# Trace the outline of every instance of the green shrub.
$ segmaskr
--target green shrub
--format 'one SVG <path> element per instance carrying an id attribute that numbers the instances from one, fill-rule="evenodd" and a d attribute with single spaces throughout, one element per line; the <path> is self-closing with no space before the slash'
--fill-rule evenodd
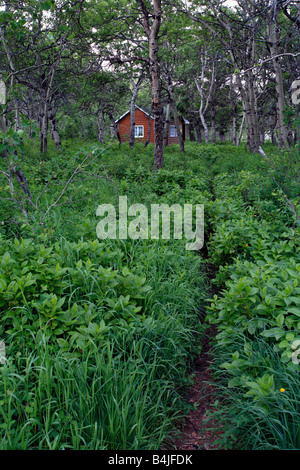
<path id="1" fill-rule="evenodd" d="M 229 280 L 225 284 L 226 288 L 220 297 L 215 295 L 212 305 L 208 309 L 208 318 L 211 323 L 218 324 L 218 332 L 217 339 L 225 344 L 234 343 L 236 334 L 245 333 L 245 337 L 251 338 L 251 335 L 259 333 L 264 337 L 269 339 L 276 352 L 282 351 L 281 357 L 284 362 L 290 362 L 291 367 L 296 366 L 291 361 L 293 353 L 293 344 L 298 338 L 298 332 L 300 328 L 300 310 L 299 306 L 300 280 L 300 265 L 294 261 L 278 262 L 269 260 L 269 262 L 245 262 L 237 261 Z"/>

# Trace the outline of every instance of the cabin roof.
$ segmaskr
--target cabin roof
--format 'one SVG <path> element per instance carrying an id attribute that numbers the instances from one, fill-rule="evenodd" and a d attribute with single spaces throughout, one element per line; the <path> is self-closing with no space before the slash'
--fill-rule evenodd
<path id="1" fill-rule="evenodd" d="M 139 109 L 141 111 L 146 115 L 152 119 L 154 120 L 154 117 L 149 114 L 148 112 L 136 105 L 135 104 L 135 108 Z M 129 110 L 117 119 L 116 122 L 117 123 L 130 113 L 130 108 Z M 190 123 L 185 117 L 181 116 L 182 119 L 186 125 L 190 124 Z"/>
<path id="2" fill-rule="evenodd" d="M 181 117 L 186 125 L 190 124 L 190 123 L 185 117 L 181 116 Z"/>
<path id="3" fill-rule="evenodd" d="M 154 119 L 150 114 L 143 109 L 136 105 L 134 106 L 141 111 L 146 115 L 150 117 L 152 119 Z M 116 122 L 117 123 L 121 120 L 127 115 L 130 114 L 130 108 L 129 110 L 117 119 Z"/>

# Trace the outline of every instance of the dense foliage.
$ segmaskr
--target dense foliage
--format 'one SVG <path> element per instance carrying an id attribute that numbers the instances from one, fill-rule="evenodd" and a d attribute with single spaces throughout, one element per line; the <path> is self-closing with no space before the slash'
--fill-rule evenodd
<path id="1" fill-rule="evenodd" d="M 96 234 L 96 206 L 108 197 L 115 203 L 114 187 L 108 183 L 88 181 L 83 187 L 78 183 L 78 200 L 84 194 L 84 203 L 59 206 L 49 214 L 43 225 L 32 222 L 29 226 L 13 218 L 1 225 L 0 268 L 1 290 L 1 338 L 5 338 L 7 361 L 0 369 L 1 449 L 118 449 L 142 449 L 157 448 L 170 430 L 174 420 L 182 414 L 181 390 L 188 380 L 186 376 L 190 356 L 200 351 L 199 335 L 203 329 L 200 318 L 206 291 L 202 258 L 193 253 L 186 254 L 182 242 L 115 240 L 98 241 Z M 66 149 L 61 154 L 42 162 L 33 153 L 27 163 L 27 170 L 35 173 L 31 192 L 38 192 L 59 165 L 59 176 L 67 178 L 77 157 Z M 139 197 L 138 188 L 132 181 L 135 156 L 109 149 L 103 158 L 121 191 L 130 185 L 129 198 Z M 140 155 L 139 173 L 148 179 L 149 186 L 142 196 L 148 199 L 150 186 L 153 193 L 160 191 L 159 175 L 151 176 L 149 155 Z M 55 179 L 50 190 L 45 193 L 43 204 L 56 195 L 57 185 Z M 177 180 L 184 187 L 188 183 L 189 177 L 178 170 Z M 91 150 L 87 148 L 77 152 L 81 155 Z M 123 169 L 125 164 L 127 169 L 128 179 Z M 9 217 L 7 206 L 3 213 Z"/>
<path id="2" fill-rule="evenodd" d="M 214 338 L 211 347 L 216 400 L 211 415 L 223 427 L 217 443 L 220 448 L 265 449 L 299 449 L 300 271 L 299 106 L 299 1 L 276 0 L 271 2 L 210 0 L 196 0 L 192 2 L 156 0 L 117 1 L 7 0 L 0 4 L 0 449 L 125 449 L 155 449 L 173 445 L 178 428 L 190 407 L 186 398 L 187 388 L 193 381 L 193 359 L 200 353 L 207 329 Z M 149 217 L 151 204 L 193 204 L 205 205 L 205 244 L 199 252 L 186 250 L 185 240 L 178 237 L 111 239 L 98 237 L 99 204 L 118 205 L 119 196 L 127 196 L 128 205 L 143 203 Z M 139 141 L 141 128 L 135 121 L 136 104 L 144 109 L 154 129 L 154 144 Z M 117 118 L 130 110 L 130 125 L 124 129 Z M 127 224 L 135 223 L 136 235 L 144 229 L 129 217 Z M 168 137 L 176 134 L 176 145 L 167 145 Z"/>
<path id="3" fill-rule="evenodd" d="M 101 172 L 112 179 L 75 179 L 70 190 L 75 195 L 71 202 L 67 193 L 62 201 L 70 203 L 52 207 L 43 223 L 29 207 L 30 225 L 13 204 L 1 208 L 0 284 L 1 338 L 5 338 L 7 361 L 0 368 L 1 449 L 156 449 L 171 436 L 178 420 L 190 409 L 184 400 L 185 387 L 191 382 L 189 366 L 193 357 L 201 351 L 201 339 L 210 323 L 217 328 L 213 365 L 222 398 L 222 414 L 219 418 L 225 428 L 220 446 L 243 446 L 247 448 L 299 448 L 299 406 L 297 398 L 299 383 L 299 367 L 294 360 L 299 328 L 299 232 L 294 215 L 286 204 L 287 196 L 297 208 L 300 196 L 296 170 L 298 163 L 294 151 L 280 154 L 281 166 L 277 165 L 278 155 L 272 146 L 266 146 L 272 165 L 259 156 L 228 144 L 208 145 L 189 144 L 183 156 L 175 145 L 167 149 L 165 169 L 153 173 L 151 146 L 146 148 L 113 145 L 104 151 L 102 145 L 65 143 L 59 154 L 54 148 L 45 160 L 25 143 L 25 170 L 33 176 L 31 186 L 33 200 L 50 181 L 41 198 L 40 208 L 43 215 L 56 198 L 78 162 L 93 152 L 101 157 L 92 162 L 91 173 Z M 205 203 L 205 228 L 206 248 L 198 253 L 185 251 L 184 240 L 98 240 L 96 234 L 96 207 L 103 202 L 116 203 L 115 184 L 119 195 L 127 195 L 129 202 L 142 203 L 148 207 L 154 203 Z M 212 281 L 215 294 L 211 297 L 209 284 L 210 266 L 214 266 Z"/>

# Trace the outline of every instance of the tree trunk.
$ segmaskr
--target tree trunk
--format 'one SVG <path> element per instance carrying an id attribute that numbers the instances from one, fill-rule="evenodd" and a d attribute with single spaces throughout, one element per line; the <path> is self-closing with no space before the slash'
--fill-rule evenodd
<path id="1" fill-rule="evenodd" d="M 47 153 L 48 147 L 48 138 L 49 116 L 49 109 L 50 105 L 52 88 L 54 78 L 55 70 L 54 66 L 51 71 L 49 79 L 44 88 L 41 87 L 41 94 L 40 96 L 42 109 L 41 110 L 41 122 L 40 139 L 40 143 L 41 153 Z M 39 59 L 40 61 L 40 56 Z"/>
<path id="2" fill-rule="evenodd" d="M 145 142 L 144 148 L 146 148 L 150 141 L 152 126 L 152 124 L 150 116 L 147 116 L 148 122 L 149 128 L 148 126 L 148 131 L 147 140 Z"/>
<path id="3" fill-rule="evenodd" d="M 130 113 L 130 130 L 129 147 L 133 147 L 135 143 L 135 105 L 139 89 L 141 85 L 143 78 L 143 71 L 141 71 L 137 81 L 137 83 L 135 83 L 133 79 L 131 80 L 132 88 L 131 92 Z"/>
<path id="4" fill-rule="evenodd" d="M 28 88 L 27 97 L 27 118 L 29 119 L 30 123 L 30 124 L 28 127 L 28 138 L 32 138 L 32 122 L 34 119 L 34 109 L 33 94 L 33 90 L 29 89 Z"/>
<path id="5" fill-rule="evenodd" d="M 188 127 L 189 136 L 189 140 L 192 142 L 195 142 L 196 140 L 194 132 L 195 130 L 194 131 L 194 126 L 192 122 L 191 121 L 190 119 L 190 123 Z"/>
<path id="6" fill-rule="evenodd" d="M 270 21 L 268 25 L 268 39 L 270 46 L 270 50 L 275 76 L 276 91 L 277 99 L 276 104 L 277 120 L 278 142 L 278 148 L 289 147 L 288 140 L 288 131 L 284 121 L 283 113 L 285 105 L 284 95 L 282 74 L 282 70 L 277 56 L 279 52 L 279 34 L 277 20 L 277 12 L 274 16 L 274 7 L 271 10 L 271 17 Z"/>
<path id="7" fill-rule="evenodd" d="M 233 110 L 232 127 L 232 141 L 233 145 L 237 146 L 237 120 L 238 116 L 237 109 L 237 104 L 235 103 Z"/>
<path id="8" fill-rule="evenodd" d="M 46 153 L 47 151 L 47 144 L 48 122 L 48 109 L 46 103 L 46 95 L 45 90 L 41 89 L 40 95 L 39 99 L 40 99 L 39 112 L 39 116 L 40 138 L 40 153 Z"/>
<path id="9" fill-rule="evenodd" d="M 22 128 L 21 124 L 21 120 L 19 108 L 19 105 L 16 99 L 15 101 L 15 123 L 14 128 L 15 132 L 16 132 Z"/>
<path id="10" fill-rule="evenodd" d="M 247 71 L 243 75 L 243 81 L 239 72 L 235 75 L 237 84 L 242 100 L 245 117 L 245 121 L 247 132 L 247 147 L 250 152 L 257 152 L 260 144 L 259 140 L 258 117 L 254 84 L 254 78 L 251 66 L 255 58 L 255 49 L 253 39 L 248 41 L 248 44 L 244 56 L 248 59 L 242 58 L 243 64 Z M 238 69 L 240 68 L 233 51 L 231 48 L 230 53 L 234 66 Z M 229 32 L 233 37 L 233 33 L 228 24 L 227 27 Z"/>
<path id="11" fill-rule="evenodd" d="M 294 142 L 293 142 L 295 146 L 299 141 L 298 142 L 299 132 L 299 128 L 297 127 L 295 127 L 294 132 Z M 300 113 L 299 110 L 296 110 L 296 114 L 295 116 L 296 122 L 299 122 L 299 117 Z M 300 9 L 300 6 L 299 7 Z"/>
<path id="12" fill-rule="evenodd" d="M 209 105 L 211 103 L 211 99 L 213 91 L 215 78 L 215 62 L 212 63 L 212 69 L 209 89 L 207 93 L 206 101 L 204 95 L 205 71 L 207 67 L 207 59 L 205 59 L 202 68 L 201 75 L 200 79 L 195 78 L 194 80 L 201 99 L 200 103 L 199 112 L 200 119 L 204 130 L 204 139 L 206 143 L 209 143 L 209 132 L 208 127 L 205 116 Z"/>
<path id="13" fill-rule="evenodd" d="M 199 111 L 201 121 L 204 131 L 204 139 L 206 143 L 209 143 L 209 132 L 208 128 L 204 115 Z"/>
<path id="14" fill-rule="evenodd" d="M 276 124 L 274 123 L 270 126 L 270 130 L 271 138 L 272 145 L 277 145 L 276 135 L 275 134 L 275 130 Z"/>
<path id="15" fill-rule="evenodd" d="M 114 130 L 114 132 L 118 139 L 119 143 L 119 149 L 121 146 L 122 142 L 118 127 L 118 125 L 115 120 L 111 112 L 108 112 L 108 116 L 111 122 L 112 126 Z"/>
<path id="16" fill-rule="evenodd" d="M 41 153 L 45 153 L 46 155 L 48 148 L 48 122 L 49 124 L 48 117 L 47 107 L 46 105 L 43 111 L 42 125 L 41 136 Z"/>
<path id="17" fill-rule="evenodd" d="M 193 123 L 197 138 L 198 143 L 202 144 L 202 135 L 200 125 L 200 118 L 193 113 L 192 117 Z"/>
<path id="18" fill-rule="evenodd" d="M 171 106 L 170 103 L 168 103 L 166 109 L 166 114 L 165 118 L 164 131 L 163 145 L 165 148 L 168 144 L 168 139 L 170 127 L 170 110 Z"/>
<path id="19" fill-rule="evenodd" d="M 240 127 L 239 134 L 238 136 L 236 145 L 238 146 L 240 145 L 243 133 L 245 121 L 245 113 L 244 111 Z"/>
<path id="20" fill-rule="evenodd" d="M 14 73 L 16 72 L 13 60 L 11 51 L 5 39 L 5 27 L 4 25 L 0 25 L 0 36 L 8 61 L 11 72 L 12 72 L 10 80 L 10 88 L 12 93 L 14 87 L 15 81 L 15 77 Z M 16 98 L 13 98 L 13 102 L 15 110 L 15 123 L 14 127 L 15 131 L 19 130 L 21 128 L 21 124 L 19 110 L 19 106 L 18 102 Z M 8 12 L 10 11 L 10 5 L 5 2 L 5 11 Z M 6 88 L 4 92 L 6 96 Z"/>
<path id="21" fill-rule="evenodd" d="M 104 137 L 103 117 L 103 113 L 100 111 L 101 112 L 96 114 L 97 128 L 97 137 L 98 141 L 102 143 L 103 145 L 105 144 Z"/>
<path id="22" fill-rule="evenodd" d="M 262 146 L 265 142 L 265 120 L 263 115 L 262 117 L 259 121 L 260 137 L 260 143 Z"/>
<path id="23" fill-rule="evenodd" d="M 184 153 L 184 143 L 182 130 L 180 126 L 180 122 L 177 109 L 174 93 L 174 87 L 173 85 L 171 76 L 169 74 L 168 79 L 168 89 L 172 108 L 173 112 L 174 120 L 178 138 L 180 150 L 181 153 Z"/>
<path id="24" fill-rule="evenodd" d="M 216 120 L 215 103 L 213 99 L 211 101 L 211 141 L 212 143 L 216 143 Z"/>
<path id="25" fill-rule="evenodd" d="M 51 105 L 49 108 L 49 112 L 48 112 L 51 129 L 51 135 L 55 143 L 56 148 L 62 147 L 61 146 L 61 141 L 59 132 L 56 119 L 56 113 Z"/>
<path id="26" fill-rule="evenodd" d="M 226 139 L 225 136 L 225 132 L 222 128 L 219 133 L 220 139 L 221 142 L 225 143 Z"/>
<path id="27" fill-rule="evenodd" d="M 258 115 L 256 106 L 256 102 L 254 86 L 254 79 L 253 74 L 251 69 L 250 71 L 246 73 L 246 81 L 245 79 L 246 84 L 248 107 L 248 124 L 250 129 L 249 136 L 250 138 L 248 147 L 251 152 L 257 152 L 260 145 L 259 132 L 258 119 Z"/>
<path id="28" fill-rule="evenodd" d="M 196 86 L 201 98 L 201 101 L 199 109 L 199 115 L 204 131 L 204 139 L 206 143 L 209 143 L 209 133 L 208 128 L 205 117 L 205 113 L 207 108 L 208 99 L 205 108 L 204 106 L 204 99 L 203 88 L 199 81 L 200 80 L 195 79 Z"/>
<path id="29" fill-rule="evenodd" d="M 253 74 L 251 70 L 244 74 L 244 78 L 245 86 L 243 86 L 241 78 L 239 74 L 236 74 L 237 83 L 240 91 L 243 103 L 247 133 L 247 147 L 250 152 L 257 152 L 259 147 L 259 138 L 258 119 L 253 86 Z"/>
<path id="30" fill-rule="evenodd" d="M 158 169 L 163 167 L 163 111 L 161 101 L 161 89 L 160 74 L 158 56 L 158 36 L 161 23 L 161 0 L 153 0 L 154 12 L 154 18 L 150 32 L 149 39 L 149 48 L 150 70 L 151 83 L 152 101 L 152 106 L 154 118 L 155 147 L 154 152 L 154 166 Z"/>
<path id="31" fill-rule="evenodd" d="M 149 63 L 151 87 L 152 103 L 152 107 L 154 118 L 154 132 L 155 136 L 154 149 L 154 168 L 158 169 L 163 167 L 163 111 L 161 101 L 161 91 L 160 72 L 158 55 L 159 41 L 158 41 L 161 22 L 162 11 L 161 10 L 161 0 L 153 0 L 153 12 L 149 12 L 144 0 L 136 0 L 139 6 L 143 16 L 143 27 L 148 39 L 149 55 Z M 154 18 L 150 27 L 149 18 Z"/>

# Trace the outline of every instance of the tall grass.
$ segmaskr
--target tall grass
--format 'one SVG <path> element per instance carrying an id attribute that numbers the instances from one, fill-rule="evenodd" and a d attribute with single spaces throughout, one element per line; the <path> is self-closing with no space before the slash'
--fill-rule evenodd
<path id="1" fill-rule="evenodd" d="M 1 415 L 1 432 L 0 449 L 36 449 L 40 450 L 71 449 L 157 449 L 174 421 L 179 411 L 177 403 L 178 398 L 174 394 L 172 382 L 165 376 L 157 376 L 162 362 L 156 349 L 151 362 L 145 362 L 144 354 L 145 342 L 141 339 L 132 344 L 124 360 L 124 354 L 114 352 L 115 343 L 108 343 L 98 354 L 88 355 L 81 360 L 69 357 L 61 351 L 55 356 L 50 354 L 45 344 L 38 347 L 28 355 L 20 355 L 7 361 L 6 365 L 2 366 L 0 375 Z"/>
<path id="2" fill-rule="evenodd" d="M 241 376 L 239 370 L 231 369 L 230 375 L 219 365 L 231 359 L 232 351 L 216 346 L 214 352 L 213 368 L 215 380 L 218 385 L 215 389 L 218 408 L 211 413 L 211 417 L 216 418 L 223 424 L 224 434 L 216 440 L 221 447 L 248 450 L 290 450 L 300 449 L 300 413 L 299 390 L 299 370 L 291 369 L 288 365 L 283 363 L 279 353 L 274 352 L 272 346 L 258 336 L 250 342 L 252 351 L 251 361 L 244 347 L 247 340 L 243 334 L 236 338 L 235 349 L 240 351 L 239 360 L 248 364 L 242 377 L 241 385 L 233 387 L 228 387 L 228 379 Z M 248 394 L 250 386 L 247 386 L 247 381 L 254 381 L 250 374 L 260 376 L 261 370 L 274 378 L 274 386 L 267 394 L 262 393 L 255 396 Z"/>
<path id="3" fill-rule="evenodd" d="M 4 331 L 4 337 L 7 341 L 7 363 L 0 367 L 0 449 L 36 449 L 40 450 L 71 449 L 90 450 L 103 449 L 157 449 L 174 428 L 174 421 L 185 415 L 185 407 L 182 396 L 191 359 L 198 349 L 199 337 L 202 333 L 199 311 L 203 306 L 203 300 L 206 296 L 202 260 L 194 254 L 186 255 L 179 243 L 171 247 L 166 241 L 138 242 L 107 240 L 104 245 L 80 242 L 72 243 L 65 239 L 60 239 L 53 249 L 59 265 L 66 270 L 64 277 L 57 287 L 57 295 L 66 297 L 65 304 L 71 307 L 75 302 L 80 305 L 90 306 L 90 299 L 104 295 L 90 271 L 84 269 L 85 264 L 77 270 L 80 281 L 72 282 L 67 270 L 74 270 L 78 261 L 90 258 L 92 262 L 121 271 L 125 266 L 137 276 L 145 277 L 152 290 L 143 300 L 143 322 L 138 314 L 132 322 L 121 321 L 110 325 L 109 321 L 105 320 L 108 329 L 100 343 L 89 338 L 87 350 L 83 348 L 82 355 L 59 348 L 52 337 L 50 342 L 46 328 L 31 331 L 29 324 L 20 325 L 20 329 L 10 330 L 10 336 Z M 28 242 L 26 256 L 29 266 L 31 257 L 35 258 L 35 245 Z M 26 297 L 27 306 L 20 307 L 30 315 L 34 315 L 32 305 Z M 95 314 L 98 324 L 102 319 L 102 312 L 100 308 Z M 10 250 L 10 242 L 6 241 L 5 250 Z M 17 345 L 15 333 L 21 338 Z M 17 252 L 11 252 L 13 257 L 18 257 Z"/>

